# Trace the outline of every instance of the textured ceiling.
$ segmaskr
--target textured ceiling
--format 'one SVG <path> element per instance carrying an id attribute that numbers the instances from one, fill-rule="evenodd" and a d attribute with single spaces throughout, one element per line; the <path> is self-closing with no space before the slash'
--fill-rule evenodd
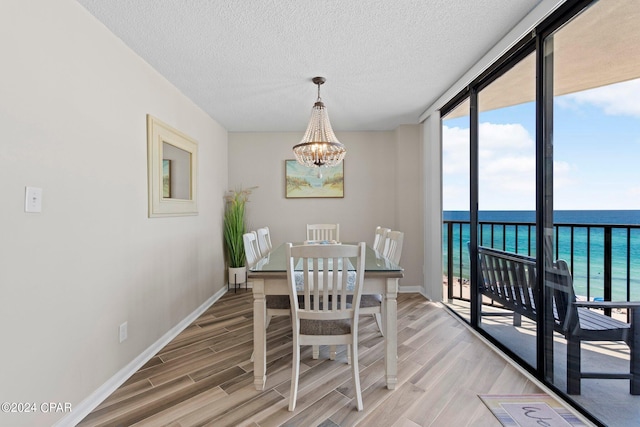
<path id="1" fill-rule="evenodd" d="M 311 77 L 324 76 L 327 80 L 320 90 L 335 131 L 394 130 L 398 125 L 418 123 L 419 115 L 527 14 L 541 0 L 356 0 L 77 0 L 91 13 L 127 45 L 229 131 L 304 131 L 317 93 Z"/>

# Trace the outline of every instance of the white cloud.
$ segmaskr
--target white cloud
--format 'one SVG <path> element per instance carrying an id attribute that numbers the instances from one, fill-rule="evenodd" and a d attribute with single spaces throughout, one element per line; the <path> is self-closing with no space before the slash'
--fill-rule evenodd
<path id="1" fill-rule="evenodd" d="M 506 125 L 487 123 L 481 123 L 482 128 L 479 158 L 480 175 L 479 190 L 480 210 L 535 210 L 536 165 L 535 160 L 535 145 L 533 137 L 521 125 L 515 124 Z M 443 206 L 445 210 L 469 210 L 469 130 L 443 126 Z M 580 179 L 580 171 L 577 166 L 565 161 L 555 160 L 554 165 L 554 204 L 557 209 L 599 208 L 605 200 L 598 199 L 595 207 L 592 192 L 597 190 Z M 604 196 L 613 207 L 621 204 L 614 200 L 640 200 L 640 187 L 615 190 L 610 190 Z"/>
<path id="2" fill-rule="evenodd" d="M 469 129 L 462 129 L 457 127 L 451 128 L 443 126 L 443 175 L 464 174 L 468 177 L 469 169 Z"/>
<path id="3" fill-rule="evenodd" d="M 577 186 L 578 182 L 574 177 L 575 175 L 576 167 L 569 164 L 569 163 L 562 161 L 554 161 L 553 181 L 554 187 L 554 194 L 555 194 L 566 189 L 570 191 Z"/>
<path id="4" fill-rule="evenodd" d="M 481 166 L 481 170 L 485 173 L 484 177 L 489 178 L 495 178 L 502 179 L 509 174 L 535 174 L 535 153 L 528 156 L 523 155 L 517 156 L 496 157 L 495 153 L 487 153 L 487 160 L 489 160 L 484 167 Z"/>
<path id="5" fill-rule="evenodd" d="M 484 122 L 479 125 L 480 146 L 479 151 L 480 180 L 479 185 L 480 208 L 484 210 L 535 209 L 535 145 L 534 140 L 527 130 L 520 124 L 497 124 Z M 469 136 L 469 129 L 451 128 L 443 125 L 443 173 L 444 177 L 443 196 L 443 205 L 445 210 L 455 210 L 459 206 L 468 206 Z M 458 198 L 462 196 L 468 198 L 462 203 Z"/>
<path id="6" fill-rule="evenodd" d="M 491 150 L 504 149 L 510 151 L 525 149 L 533 146 L 534 142 L 529 133 L 521 124 L 496 124 L 484 122 L 479 124 L 479 131 L 480 149 L 487 150 Z"/>
<path id="7" fill-rule="evenodd" d="M 479 204 L 481 210 L 510 210 L 535 209 L 535 143 L 533 138 L 521 124 L 497 124 L 484 122 L 479 124 L 479 172 L 480 176 L 479 187 Z"/>
<path id="8" fill-rule="evenodd" d="M 521 124 L 497 124 L 485 122 L 479 125 L 479 166 L 480 170 L 479 195 L 480 208 L 484 210 L 510 210 L 535 209 L 535 143 L 533 138 Z"/>
<path id="9" fill-rule="evenodd" d="M 470 196 L 468 186 L 458 185 L 443 185 L 444 210 L 458 210 L 469 211 L 469 206 Z"/>
<path id="10" fill-rule="evenodd" d="M 640 79 L 633 80 L 609 85 L 567 95 L 558 98 L 559 105 L 568 108 L 574 108 L 578 105 L 589 104 L 602 108 L 606 115 L 622 115 L 636 117 L 640 117 L 640 85 Z"/>
<path id="11" fill-rule="evenodd" d="M 631 187 L 626 191 L 628 191 L 629 197 L 631 197 L 635 199 L 638 199 L 640 196 L 640 187 Z"/>

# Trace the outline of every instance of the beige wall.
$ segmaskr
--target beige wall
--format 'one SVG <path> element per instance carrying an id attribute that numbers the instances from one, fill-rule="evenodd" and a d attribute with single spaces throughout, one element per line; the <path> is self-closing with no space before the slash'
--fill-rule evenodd
<path id="1" fill-rule="evenodd" d="M 73 0 L 7 1 L 0 2 L 0 77 L 0 240 L 0 321 L 3 330 L 0 372 L 0 400 L 12 402 L 71 402 L 74 408 L 224 286 L 221 229 L 224 191 L 227 187 L 227 133 Z M 175 218 L 147 218 L 146 114 L 153 115 L 199 141 L 199 215 Z M 50 425 L 65 414 L 37 414 L 24 415 L 0 413 L 0 425 L 22 426 Z M 43 188 L 42 213 L 24 213 L 25 185 Z M 120 345 L 118 326 L 127 320 L 130 338 Z"/>
<path id="2" fill-rule="evenodd" d="M 248 226 L 253 229 L 263 226 L 269 226 L 274 246 L 289 241 L 295 242 L 305 240 L 306 223 L 340 223 L 340 240 L 373 242 L 375 226 L 380 225 L 406 232 L 401 263 L 405 270 L 405 277 L 399 283 L 407 290 L 411 287 L 422 287 L 423 239 L 423 228 L 421 164 L 422 163 L 420 125 L 402 126 L 392 132 L 338 132 L 337 137 L 348 148 L 345 163 L 345 197 L 337 199 L 285 199 L 284 160 L 293 158 L 291 147 L 300 141 L 303 132 L 268 133 L 229 133 L 229 186 L 233 188 L 259 186 L 252 193 L 247 209 Z"/>
<path id="3" fill-rule="evenodd" d="M 424 203 L 424 234 L 425 296 L 434 301 L 442 301 L 443 289 L 442 281 L 443 277 L 442 230 L 442 161 L 441 124 L 439 111 L 434 111 L 422 124 L 424 179 L 425 196 Z"/>
<path id="4" fill-rule="evenodd" d="M 403 125 L 395 130 L 396 141 L 395 220 L 393 228 L 404 232 L 404 244 L 401 264 L 405 269 L 405 277 L 399 284 L 407 290 L 419 292 L 424 292 L 423 261 L 424 247 L 424 195 L 425 189 L 423 179 L 421 125 Z"/>

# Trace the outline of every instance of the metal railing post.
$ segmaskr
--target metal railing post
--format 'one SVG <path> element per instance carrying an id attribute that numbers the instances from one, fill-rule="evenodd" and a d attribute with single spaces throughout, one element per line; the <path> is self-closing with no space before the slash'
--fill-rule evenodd
<path id="1" fill-rule="evenodd" d="M 608 226 L 604 228 L 604 301 L 612 301 L 612 232 L 611 227 Z M 611 316 L 611 308 L 607 308 L 603 311 L 607 316 Z"/>
<path id="2" fill-rule="evenodd" d="M 448 285 L 447 283 L 448 294 L 447 296 L 449 300 L 453 300 L 453 222 L 449 222 L 447 225 L 447 277 Z M 461 230 L 461 223 L 460 228 Z"/>

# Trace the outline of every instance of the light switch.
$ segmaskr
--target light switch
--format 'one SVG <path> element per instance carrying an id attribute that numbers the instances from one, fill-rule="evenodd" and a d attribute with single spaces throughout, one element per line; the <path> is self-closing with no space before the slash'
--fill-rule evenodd
<path id="1" fill-rule="evenodd" d="M 32 187 L 26 187 L 25 198 L 25 212 L 38 213 L 42 211 L 42 188 Z"/>

